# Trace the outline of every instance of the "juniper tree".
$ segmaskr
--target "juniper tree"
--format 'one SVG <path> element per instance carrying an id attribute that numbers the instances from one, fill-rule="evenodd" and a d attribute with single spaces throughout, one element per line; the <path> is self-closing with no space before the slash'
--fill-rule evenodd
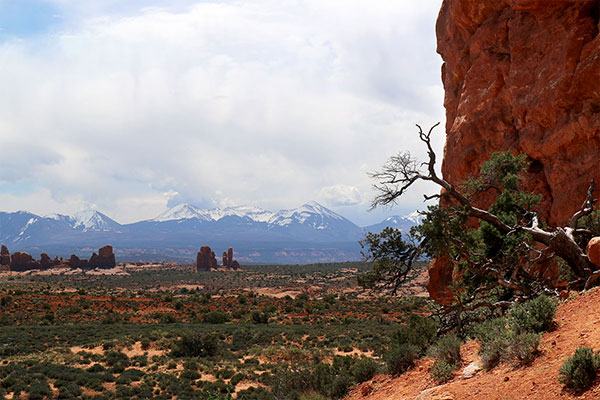
<path id="1" fill-rule="evenodd" d="M 550 227 L 537 215 L 537 208 L 542 196 L 523 191 L 522 182 L 528 167 L 526 155 L 503 152 L 493 153 L 477 175 L 458 187 L 447 181 L 436 172 L 436 155 L 431 144 L 431 135 L 437 124 L 426 132 L 417 124 L 419 138 L 427 148 L 428 160 L 420 162 L 404 151 L 390 158 L 379 171 L 370 173 L 377 194 L 372 203 L 372 208 L 395 204 L 413 184 L 419 181 L 433 182 L 440 187 L 440 194 L 424 195 L 426 200 L 434 199 L 441 200 L 442 205 L 431 206 L 424 212 L 422 223 L 403 237 L 398 230 L 389 229 L 377 234 L 368 234 L 362 242 L 364 256 L 375 261 L 373 272 L 361 280 L 364 285 L 395 290 L 410 276 L 415 260 L 424 255 L 431 258 L 443 257 L 455 267 L 459 277 L 455 283 L 454 305 L 445 308 L 446 314 L 454 310 L 459 317 L 462 312 L 475 310 L 484 307 L 491 310 L 505 309 L 516 300 L 533 297 L 543 292 L 556 294 L 559 289 L 545 272 L 554 262 L 562 266 L 563 278 L 568 278 L 567 288 L 586 289 L 596 284 L 600 273 L 585 254 L 584 248 L 594 232 L 581 226 L 586 225 L 595 229 L 600 227 L 598 215 L 594 210 L 594 182 L 592 181 L 582 206 L 573 215 L 567 227 Z M 485 194 L 495 199 L 488 208 L 477 207 L 475 200 Z"/>

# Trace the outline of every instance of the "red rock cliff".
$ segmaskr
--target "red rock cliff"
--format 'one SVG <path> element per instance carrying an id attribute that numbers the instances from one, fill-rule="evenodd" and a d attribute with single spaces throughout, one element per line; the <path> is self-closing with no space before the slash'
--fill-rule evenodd
<path id="1" fill-rule="evenodd" d="M 509 149 L 527 154 L 532 164 L 527 186 L 545 196 L 542 212 L 551 224 L 564 224 L 583 201 L 590 179 L 600 182 L 600 48 L 599 24 L 600 0 L 444 0 L 437 23 L 438 50 L 444 61 L 442 76 L 445 89 L 446 127 L 447 137 L 442 173 L 450 182 L 457 183 L 476 173 L 491 152 Z"/>

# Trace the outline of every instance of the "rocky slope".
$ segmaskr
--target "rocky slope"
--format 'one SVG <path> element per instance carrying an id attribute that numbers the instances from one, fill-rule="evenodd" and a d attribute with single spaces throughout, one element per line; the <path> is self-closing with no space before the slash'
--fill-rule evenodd
<path id="1" fill-rule="evenodd" d="M 597 380 L 595 385 L 582 394 L 574 394 L 565 390 L 558 380 L 558 372 L 565 359 L 573 354 L 577 346 L 590 346 L 596 350 L 600 350 L 600 288 L 578 295 L 559 306 L 555 319 L 557 326 L 555 330 L 544 334 L 540 344 L 540 353 L 532 364 L 524 367 L 500 366 L 488 371 L 482 371 L 468 380 L 461 377 L 462 370 L 458 370 L 451 381 L 442 385 L 436 385 L 429 375 L 433 360 L 429 359 L 420 360 L 415 367 L 400 377 L 394 378 L 384 375 L 377 376 L 371 381 L 354 388 L 345 400 L 376 400 L 399 399 L 440 400 L 478 399 L 494 400 L 519 399 L 600 399 L 600 382 Z M 472 341 L 462 346 L 463 368 L 477 358 L 477 344 Z"/>
<path id="2" fill-rule="evenodd" d="M 599 32 L 600 2 L 596 0 L 500 0 L 496 1 L 444 0 L 437 23 L 438 50 L 444 61 L 442 76 L 445 89 L 446 126 L 447 138 L 442 169 L 444 175 L 450 182 L 457 183 L 476 173 L 491 151 L 507 150 L 526 153 L 531 163 L 528 187 L 544 195 L 545 202 L 542 212 L 551 224 L 564 224 L 575 209 L 581 205 L 591 178 L 600 183 L 598 160 L 600 153 L 600 39 Z"/>

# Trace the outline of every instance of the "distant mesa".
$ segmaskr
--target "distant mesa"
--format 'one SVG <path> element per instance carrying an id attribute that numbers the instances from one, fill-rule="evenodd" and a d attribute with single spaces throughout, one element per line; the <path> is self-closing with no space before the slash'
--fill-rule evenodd
<path id="1" fill-rule="evenodd" d="M 40 260 L 36 260 L 27 252 L 16 251 L 11 255 L 6 245 L 2 245 L 0 252 L 0 267 L 13 271 L 42 270 L 59 267 L 68 268 L 95 269 L 94 268 L 110 269 L 116 267 L 116 261 L 112 246 L 108 245 L 100 248 L 98 254 L 94 253 L 89 261 L 85 259 L 81 259 L 74 254 L 67 260 L 57 257 L 53 259 L 46 253 L 41 253 Z"/>
<path id="2" fill-rule="evenodd" d="M 218 267 L 215 252 L 211 250 L 210 246 L 202 246 L 200 250 L 197 254 L 196 269 L 198 272 L 203 271 L 209 271 Z M 240 268 L 238 261 L 233 259 L 233 248 L 229 246 L 228 250 L 223 252 L 222 259 L 222 267 L 236 270 Z"/>

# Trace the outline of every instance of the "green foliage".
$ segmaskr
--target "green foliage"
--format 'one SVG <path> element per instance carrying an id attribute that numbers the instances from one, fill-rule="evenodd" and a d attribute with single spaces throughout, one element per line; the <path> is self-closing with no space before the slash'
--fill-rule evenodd
<path id="1" fill-rule="evenodd" d="M 418 252 L 414 244 L 403 240 L 402 233 L 399 229 L 386 227 L 379 233 L 374 233 L 368 232 L 363 240 L 359 242 L 362 249 L 361 253 L 364 259 L 374 261 L 372 272 L 358 277 L 358 284 L 367 288 L 376 288 L 378 284 L 383 283 L 387 286 L 390 286 L 395 291 L 407 278 L 412 269 L 413 262 Z"/>
<path id="2" fill-rule="evenodd" d="M 595 379 L 600 366 L 600 355 L 588 347 L 578 347 L 573 355 L 564 362 L 559 371 L 559 381 L 569 388 L 573 389 L 577 391 L 582 391 L 588 388 L 592 384 Z"/>
<path id="3" fill-rule="evenodd" d="M 361 383 L 369 380 L 376 374 L 379 369 L 379 363 L 373 359 L 369 358 L 362 358 L 354 363 L 350 369 L 353 379 L 355 383 Z"/>
<path id="4" fill-rule="evenodd" d="M 418 347 L 409 343 L 403 343 L 393 347 L 385 354 L 384 358 L 390 374 L 395 375 L 400 375 L 414 365 L 414 361 L 419 358 L 420 352 Z"/>
<path id="5" fill-rule="evenodd" d="M 425 354 L 430 345 L 435 339 L 438 327 L 438 325 L 433 319 L 420 316 L 416 314 L 410 314 L 394 333 L 391 338 L 392 344 L 390 349 L 384 356 L 388 370 L 392 374 L 397 375 L 401 374 L 414 365 L 415 360 Z"/>
<path id="6" fill-rule="evenodd" d="M 456 368 L 454 364 L 450 364 L 443 360 L 436 360 L 431 369 L 430 374 L 433 380 L 439 384 L 444 383 L 452 379 L 454 375 L 454 371 Z"/>
<path id="7" fill-rule="evenodd" d="M 253 323 L 258 324 L 267 324 L 269 320 L 269 314 L 267 311 L 263 311 L 255 310 L 251 312 L 251 319 Z"/>
<path id="8" fill-rule="evenodd" d="M 230 321 L 230 318 L 228 314 L 224 312 L 217 311 L 213 311 L 207 313 L 203 315 L 203 321 L 207 323 L 214 324 L 222 324 Z"/>
<path id="9" fill-rule="evenodd" d="M 434 345 L 430 347 L 429 354 L 438 361 L 442 361 L 449 365 L 459 365 L 462 359 L 460 351 L 461 341 L 456 335 L 446 335 L 438 340 Z"/>
<path id="10" fill-rule="evenodd" d="M 475 327 L 475 338 L 480 344 L 480 350 L 479 352 L 484 369 L 491 369 L 501 362 L 512 362 L 518 364 L 526 364 L 531 362 L 534 358 L 539 345 L 540 335 L 539 333 L 525 331 L 518 333 L 514 331 L 510 328 L 509 321 L 505 318 L 497 318 L 485 321 Z"/>
<path id="11" fill-rule="evenodd" d="M 400 325 L 392 337 L 392 344 L 402 344 L 407 343 L 415 346 L 418 350 L 419 355 L 423 355 L 428 348 L 435 339 L 437 334 L 437 330 L 439 326 L 436 321 L 431 318 L 423 317 L 416 314 L 410 314 L 405 320 L 403 325 Z"/>
<path id="12" fill-rule="evenodd" d="M 541 295 L 536 298 L 521 304 L 515 304 L 510 311 L 510 321 L 511 327 L 516 333 L 529 332 L 539 333 L 550 330 L 553 326 L 553 321 L 556 311 L 557 305 L 557 301 L 545 295 Z"/>
<path id="13" fill-rule="evenodd" d="M 175 342 L 171 351 L 171 355 L 175 357 L 210 357 L 216 355 L 219 349 L 219 344 L 217 336 L 211 334 L 203 335 L 196 333 L 189 333 L 183 335 L 181 339 Z"/>

